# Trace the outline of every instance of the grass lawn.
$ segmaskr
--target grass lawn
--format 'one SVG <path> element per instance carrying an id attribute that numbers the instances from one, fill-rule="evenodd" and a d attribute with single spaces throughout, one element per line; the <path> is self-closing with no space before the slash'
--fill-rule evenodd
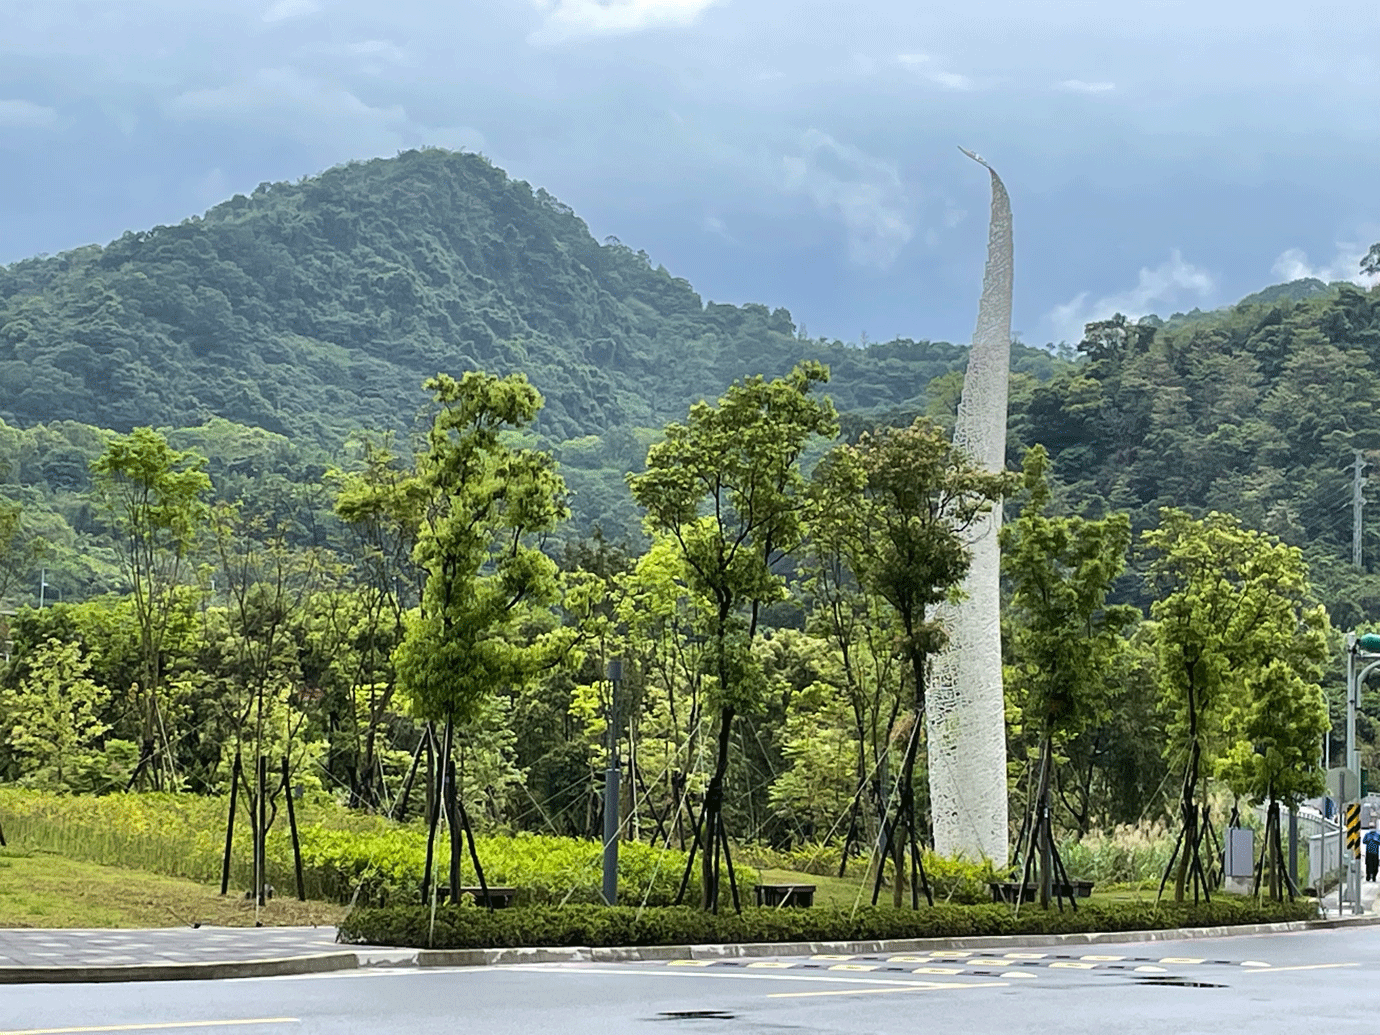
<path id="1" fill-rule="evenodd" d="M 255 918 L 253 903 L 244 899 L 241 888 L 222 898 L 214 887 L 183 879 L 79 861 L 52 854 L 0 849 L 0 927 L 55 928 L 120 928 L 181 926 L 196 923 L 227 926 L 253 926 Z M 260 913 L 265 926 L 334 924 L 346 913 L 344 907 L 322 901 L 299 902 L 290 893 L 284 897 L 275 896 Z"/>

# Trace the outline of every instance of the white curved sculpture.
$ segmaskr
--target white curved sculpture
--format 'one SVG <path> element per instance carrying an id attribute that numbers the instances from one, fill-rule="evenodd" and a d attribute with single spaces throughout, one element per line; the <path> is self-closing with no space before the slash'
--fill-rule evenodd
<path id="1" fill-rule="evenodd" d="M 930 793 L 935 849 L 939 854 L 989 858 L 1000 868 L 1008 861 L 1008 811 L 1004 698 L 1001 663 L 998 530 L 1003 516 L 1000 503 L 970 528 L 971 566 L 962 587 L 963 599 L 940 610 L 949 638 L 947 648 L 935 659 L 926 699 Z M 989 170 L 992 194 L 988 252 L 982 294 L 952 441 L 990 471 L 1004 470 L 1010 359 L 1013 258 L 1010 201 L 1001 179 L 979 155 L 959 149 Z"/>

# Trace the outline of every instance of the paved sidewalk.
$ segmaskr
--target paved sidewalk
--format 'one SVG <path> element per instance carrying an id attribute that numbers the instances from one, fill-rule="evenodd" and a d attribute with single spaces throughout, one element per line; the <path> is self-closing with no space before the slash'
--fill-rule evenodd
<path id="1" fill-rule="evenodd" d="M 133 930 L 0 929 L 0 967 L 94 967 L 235 962 L 304 957 L 340 952 L 335 927 L 235 928 L 205 926 L 194 929 L 189 927 Z"/>

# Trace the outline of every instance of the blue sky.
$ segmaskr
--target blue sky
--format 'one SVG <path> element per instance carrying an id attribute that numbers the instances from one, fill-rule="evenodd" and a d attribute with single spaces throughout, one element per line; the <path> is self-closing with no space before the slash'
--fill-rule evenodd
<path id="1" fill-rule="evenodd" d="M 986 233 L 986 178 L 956 147 L 976 149 L 1002 174 L 1012 194 L 1016 233 L 1016 329 L 1028 344 L 1077 339 L 1082 323 L 1120 310 L 1135 315 L 1223 305 L 1268 284 L 1304 275 L 1356 279 L 1358 257 L 1379 237 L 1380 11 L 1372 2 L 1333 0 L 1322 17 L 1299 3 L 1153 0 L 973 0 L 924 4 L 894 0 L 431 0 L 0 0 L 0 263 L 116 237 L 123 231 L 176 221 L 267 180 L 300 179 L 337 163 L 426 144 L 473 149 L 572 205 L 599 238 L 613 234 L 692 282 L 706 299 L 785 305 L 812 335 L 877 340 L 898 336 L 966 341 L 973 327 Z"/>

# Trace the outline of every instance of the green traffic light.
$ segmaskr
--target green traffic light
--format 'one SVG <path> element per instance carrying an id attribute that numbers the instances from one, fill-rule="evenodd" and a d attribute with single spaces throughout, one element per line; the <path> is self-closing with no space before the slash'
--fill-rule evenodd
<path id="1" fill-rule="evenodd" d="M 1359 650 L 1366 652 L 1380 653 L 1380 634 L 1365 634 L 1358 637 L 1356 643 Z"/>

